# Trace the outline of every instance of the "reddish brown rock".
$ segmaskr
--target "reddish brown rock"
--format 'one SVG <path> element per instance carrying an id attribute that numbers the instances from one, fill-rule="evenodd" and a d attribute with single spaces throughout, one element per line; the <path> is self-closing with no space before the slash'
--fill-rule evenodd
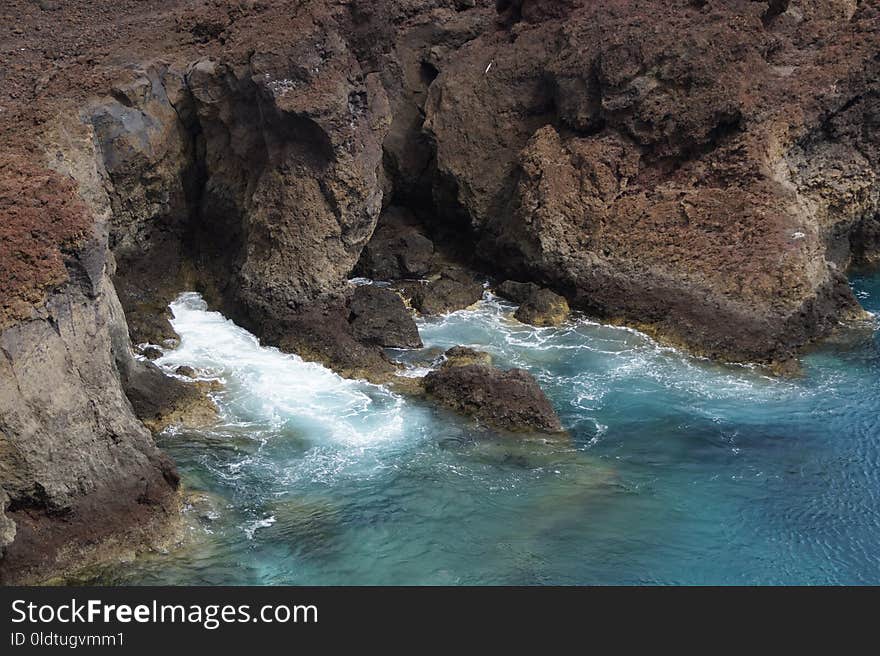
<path id="1" fill-rule="evenodd" d="M 469 365 L 444 367 L 428 374 L 424 379 L 424 388 L 429 397 L 443 405 L 463 414 L 470 415 L 492 427 L 514 432 L 560 433 L 564 429 L 554 409 L 533 377 L 526 371 L 519 369 L 505 371 L 491 366 L 476 364 Z"/>
<path id="2" fill-rule="evenodd" d="M 398 348 L 420 348 L 422 344 L 417 327 L 412 317 L 411 312 L 405 305 L 401 297 L 393 290 L 372 285 L 365 285 L 356 287 L 348 304 L 349 322 L 355 337 L 359 340 L 385 347 Z"/>
<path id="3" fill-rule="evenodd" d="M 65 4 L 10 0 L 2 10 L 15 21 L 0 41 L 0 327 L 7 367 L 28 384 L 16 387 L 11 373 L 0 379 L 5 441 L 15 446 L 0 457 L 0 487 L 10 499 L 5 515 L 17 528 L 0 567 L 4 580 L 72 565 L 61 557 L 124 534 L 138 541 L 174 512 L 176 476 L 130 408 L 118 373 L 130 357 L 124 308 L 135 340 L 174 343 L 164 306 L 182 288 L 197 288 L 217 307 L 267 340 L 351 374 L 387 378 L 395 369 L 376 345 L 357 340 L 348 321 L 344 283 L 373 233 L 383 205 L 409 206 L 419 217 L 436 249 L 454 248 L 498 275 L 551 287 L 589 313 L 647 328 L 667 339 L 716 357 L 764 362 L 786 360 L 858 309 L 843 275 L 849 265 L 876 262 L 880 248 L 878 221 L 880 16 L 876 1 L 770 2 L 710 1 L 386 0 L 191 3 L 90 0 Z M 423 286 L 413 300 L 427 312 L 447 312 L 479 299 L 479 280 L 449 271 Z M 402 265 L 406 275 L 420 275 L 422 256 Z M 9 542 L 12 527 L 4 520 L 0 541 Z"/>
<path id="4" fill-rule="evenodd" d="M 483 239 L 477 252 L 509 274 L 550 283 L 591 313 L 643 326 L 666 338 L 712 356 L 766 362 L 791 358 L 800 346 L 827 333 L 839 320 L 859 311 L 842 274 L 852 256 L 859 258 L 877 220 L 877 138 L 856 126 L 876 123 L 875 88 L 878 34 L 877 7 L 797 4 L 770 16 L 761 3 L 655 3 L 644 1 L 611 5 L 568 3 L 564 20 L 557 20 L 548 3 L 509 3 L 510 33 L 485 33 L 445 61 L 427 99 L 425 126 L 438 146 L 435 194 L 457 213 L 466 213 Z"/>

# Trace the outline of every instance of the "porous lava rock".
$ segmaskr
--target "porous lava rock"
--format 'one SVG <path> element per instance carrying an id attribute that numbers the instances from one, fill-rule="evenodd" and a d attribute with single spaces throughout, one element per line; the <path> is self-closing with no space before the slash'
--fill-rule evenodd
<path id="1" fill-rule="evenodd" d="M 556 412 L 536 381 L 529 373 L 521 369 L 502 370 L 493 366 L 469 364 L 461 366 L 443 367 L 426 375 L 424 379 L 424 388 L 428 396 L 437 402 L 457 412 L 471 416 L 491 427 L 512 432 L 559 433 L 564 430 Z"/>

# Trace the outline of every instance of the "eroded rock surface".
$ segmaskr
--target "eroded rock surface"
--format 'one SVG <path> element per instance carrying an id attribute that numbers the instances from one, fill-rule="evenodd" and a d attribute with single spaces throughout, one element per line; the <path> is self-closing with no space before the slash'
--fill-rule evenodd
<path id="1" fill-rule="evenodd" d="M 485 32 L 442 62 L 425 106 L 425 126 L 437 145 L 435 193 L 458 213 L 466 213 L 482 239 L 478 252 L 513 275 L 552 286 L 594 314 L 642 325 L 671 340 L 710 355 L 740 360 L 781 361 L 858 309 L 841 272 L 867 241 L 877 221 L 877 132 L 856 127 L 876 124 L 877 7 L 867 2 L 844 11 L 817 3 L 791 3 L 774 15 L 763 2 L 662 3 L 637 1 L 618 5 L 537 2 L 505 3 L 509 31 Z"/>
<path id="2" fill-rule="evenodd" d="M 402 298 L 393 290 L 372 285 L 364 285 L 356 288 L 348 304 L 349 320 L 355 339 L 385 347 L 402 348 L 420 348 L 422 344 L 417 327 Z"/>
<path id="3" fill-rule="evenodd" d="M 564 429 L 554 409 L 533 377 L 522 369 L 503 370 L 487 365 L 469 364 L 461 366 L 444 367 L 428 374 L 424 379 L 424 388 L 429 397 L 443 405 L 463 414 L 469 415 L 492 427 L 513 432 L 559 433 Z"/>
<path id="4" fill-rule="evenodd" d="M 11 0 L 3 9 L 0 68 L 0 340 L 0 482 L 16 532 L 0 566 L 4 579 L 71 565 L 54 561 L 61 544 L 77 548 L 123 534 L 142 541 L 173 508 L 176 475 L 133 412 L 122 385 L 131 339 L 169 347 L 176 341 L 165 306 L 182 289 L 193 289 L 266 341 L 351 375 L 386 381 L 397 369 L 383 353 L 374 329 L 357 335 L 350 321 L 346 280 L 359 260 L 366 276 L 428 280 L 401 286 L 417 310 L 429 314 L 464 308 L 482 297 L 481 281 L 458 262 L 556 291 L 580 310 L 635 326 L 709 356 L 770 363 L 786 360 L 859 310 L 845 280 L 846 267 L 878 262 L 880 15 L 876 2 L 630 0 L 614 4 L 568 0 L 382 0 L 202 3 L 87 0 L 50 4 Z M 458 387 L 476 392 L 487 379 L 528 388 L 520 376 L 452 366 L 442 375 L 473 376 Z M 486 399 L 475 410 L 516 424 Z"/>
<path id="5" fill-rule="evenodd" d="M 427 281 L 406 284 L 402 286 L 403 293 L 408 296 L 412 306 L 421 313 L 427 315 L 444 314 L 469 307 L 481 299 L 483 295 L 483 286 L 474 276 L 471 271 L 457 266 L 447 266 Z"/>
<path id="6" fill-rule="evenodd" d="M 0 333 L 0 486 L 10 500 L 4 519 L 6 535 L 10 534 L 9 520 L 15 523 L 15 536 L 0 563 L 0 579 L 5 583 L 51 576 L 56 570 L 87 562 L 87 550 L 105 538 L 129 535 L 136 544 L 152 532 L 161 533 L 163 523 L 176 514 L 177 473 L 173 464 L 154 444 L 151 434 L 136 417 L 119 381 L 118 363 L 133 363 L 124 316 L 105 269 L 106 246 L 97 242 L 67 263 L 71 281 L 52 293 L 36 318 L 12 325 Z"/>
<path id="7" fill-rule="evenodd" d="M 557 326 L 563 323 L 569 316 L 570 309 L 565 298 L 547 289 L 540 288 L 531 292 L 524 300 L 514 314 L 514 318 L 522 322 L 541 327 Z"/>
<path id="8" fill-rule="evenodd" d="M 447 350 L 444 354 L 445 358 L 442 364 L 443 367 L 453 367 L 471 365 L 491 365 L 492 361 L 491 354 L 470 347 L 460 346 L 455 346 Z"/>

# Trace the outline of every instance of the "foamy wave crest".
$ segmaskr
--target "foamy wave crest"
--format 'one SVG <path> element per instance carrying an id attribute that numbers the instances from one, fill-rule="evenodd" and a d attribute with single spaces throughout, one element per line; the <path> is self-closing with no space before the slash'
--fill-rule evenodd
<path id="1" fill-rule="evenodd" d="M 403 434 L 402 399 L 385 388 L 364 382 L 347 380 L 318 364 L 306 362 L 296 355 L 284 353 L 275 348 L 262 346 L 256 337 L 216 312 L 208 311 L 206 304 L 198 294 L 191 292 L 182 295 L 170 305 L 174 316 L 172 324 L 181 337 L 181 345 L 160 359 L 157 363 L 172 368 L 184 364 L 209 371 L 226 379 L 227 390 L 217 396 L 222 410 L 234 408 L 229 414 L 239 423 L 246 416 L 275 428 L 289 426 L 315 438 L 360 445 L 396 439 Z"/>

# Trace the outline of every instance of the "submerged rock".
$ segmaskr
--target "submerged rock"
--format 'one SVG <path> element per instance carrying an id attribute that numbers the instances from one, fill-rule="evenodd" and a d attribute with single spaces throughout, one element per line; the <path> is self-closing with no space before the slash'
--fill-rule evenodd
<path id="1" fill-rule="evenodd" d="M 515 313 L 514 317 L 521 322 L 541 327 L 546 326 L 558 326 L 568 318 L 570 309 L 565 298 L 547 289 L 540 288 L 531 292 Z"/>
<path id="2" fill-rule="evenodd" d="M 267 538 L 274 540 L 282 540 L 294 546 L 299 555 L 312 555 L 325 558 L 329 546 L 337 543 L 342 533 L 342 524 L 344 517 L 339 506 L 328 499 L 300 498 L 282 498 L 267 504 L 263 508 L 265 515 L 259 530 L 264 531 Z"/>
<path id="3" fill-rule="evenodd" d="M 205 491 L 193 491 L 186 492 L 183 501 L 183 512 L 192 514 L 201 522 L 207 524 L 213 523 L 221 517 L 223 509 L 226 504 L 225 500 L 219 495 Z"/>
<path id="4" fill-rule="evenodd" d="M 422 344 L 417 327 L 410 312 L 399 295 L 390 289 L 369 285 L 364 285 L 356 288 L 348 305 L 350 323 L 355 339 L 385 347 L 402 348 L 420 348 Z"/>
<path id="5" fill-rule="evenodd" d="M 521 369 L 503 370 L 491 366 L 471 364 L 462 366 L 445 367 L 430 373 L 424 378 L 424 388 L 429 397 L 460 413 L 470 415 L 492 427 L 515 432 L 559 433 L 564 430 L 554 409 L 536 381 L 529 373 Z"/>
<path id="6" fill-rule="evenodd" d="M 489 353 L 468 347 L 462 346 L 456 346 L 449 349 L 445 352 L 445 360 L 441 367 L 452 367 L 472 365 L 491 365 L 492 358 Z"/>

